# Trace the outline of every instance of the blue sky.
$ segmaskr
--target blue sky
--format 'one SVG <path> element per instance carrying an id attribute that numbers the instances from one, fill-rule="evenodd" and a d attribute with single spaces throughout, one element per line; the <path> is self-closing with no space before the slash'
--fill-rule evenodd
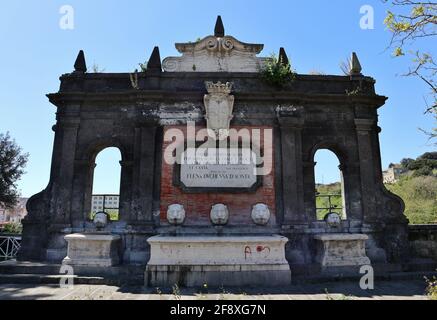
<path id="1" fill-rule="evenodd" d="M 418 128 L 430 128 L 434 125 L 432 117 L 423 115 L 424 104 L 423 97 L 428 90 L 420 80 L 398 76 L 408 68 L 409 58 L 393 59 L 385 49 L 391 37 L 383 25 L 384 13 L 391 7 L 379 0 L 357 0 L 269 1 L 222 0 L 218 1 L 195 0 L 173 1 L 126 1 L 98 0 L 30 1 L 15 0 L 0 2 L 0 37 L 1 41 L 0 60 L 0 132 L 8 131 L 30 156 L 26 174 L 18 184 L 24 196 L 29 196 L 43 189 L 48 184 L 53 138 L 51 128 L 55 121 L 55 108 L 48 101 L 44 94 L 58 91 L 59 75 L 72 71 L 75 58 L 80 49 L 84 49 L 89 69 L 95 63 L 108 72 L 122 72 L 131 71 L 148 58 L 155 44 L 160 47 L 161 57 L 178 54 L 174 47 L 175 42 L 192 41 L 212 33 L 217 14 L 221 14 L 227 32 L 243 42 L 265 43 L 264 56 L 277 51 L 281 45 L 285 47 L 295 69 L 301 74 L 316 70 L 329 74 L 341 74 L 338 64 L 354 51 L 358 53 L 364 74 L 375 78 L 377 92 L 390 98 L 379 114 L 380 125 L 383 130 L 380 136 L 383 167 L 407 157 L 415 157 L 433 149 Z M 103 173 L 96 177 L 95 192 L 118 192 L 110 187 L 113 176 L 119 174 L 117 167 L 102 165 L 97 169 Z M 335 158 L 320 156 L 316 180 L 327 182 L 337 180 Z M 361 5 L 371 4 L 375 13 L 375 30 L 362 30 L 359 25 Z M 63 30 L 58 26 L 61 15 L 58 11 L 62 5 L 71 5 L 74 9 L 74 30 Z M 119 154 L 108 150 L 98 161 L 111 160 L 114 164 Z M 435 53 L 437 45 L 429 41 L 421 44 L 426 50 Z"/>

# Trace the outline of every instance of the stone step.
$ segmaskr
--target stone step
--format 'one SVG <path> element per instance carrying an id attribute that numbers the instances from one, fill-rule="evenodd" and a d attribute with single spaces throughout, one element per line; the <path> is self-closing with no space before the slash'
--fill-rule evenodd
<path id="1" fill-rule="evenodd" d="M 38 274 L 55 275 L 59 274 L 60 269 L 62 265 L 56 264 L 41 263 L 27 262 L 22 262 L 8 261 L 0 263 L 0 274 Z"/>
<path id="2" fill-rule="evenodd" d="M 386 280 L 399 280 L 397 281 L 406 280 L 424 280 L 425 277 L 432 280 L 433 276 L 437 278 L 437 271 L 431 272 L 432 271 L 428 271 L 422 272 L 424 271 L 420 271 L 418 272 L 402 272 L 392 273 L 388 275 L 388 279 Z"/>
<path id="3" fill-rule="evenodd" d="M 0 262 L 0 284 L 3 281 L 10 283 L 11 279 L 15 279 L 21 283 L 28 281 L 28 283 L 53 283 L 59 283 L 59 279 L 66 276 L 60 273 L 61 264 L 13 261 L 11 261 Z M 144 266 L 126 265 L 128 266 L 121 266 L 101 268 L 95 267 L 74 267 L 75 279 L 80 282 L 83 281 L 90 284 L 95 280 L 101 284 L 131 284 L 136 285 L 144 283 Z"/>
<path id="4" fill-rule="evenodd" d="M 0 277 L 0 284 L 59 284 L 63 277 L 59 275 L 52 275 L 30 274 L 2 274 Z M 118 279 L 109 279 L 101 277 L 94 277 L 72 276 L 64 276 L 64 278 L 73 278 L 73 283 L 76 284 L 102 285 L 118 285 L 120 284 Z"/>

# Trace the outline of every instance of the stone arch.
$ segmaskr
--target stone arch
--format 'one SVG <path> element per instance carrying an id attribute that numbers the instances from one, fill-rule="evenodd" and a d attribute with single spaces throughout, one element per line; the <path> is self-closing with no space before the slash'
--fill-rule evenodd
<path id="1" fill-rule="evenodd" d="M 121 152 L 119 148 L 115 147 L 107 147 L 99 151 L 94 160 L 95 168 L 93 171 L 92 184 L 90 187 L 91 191 L 91 198 L 92 202 L 91 213 L 94 214 L 100 211 L 104 211 L 110 215 L 112 221 L 119 221 L 119 199 L 121 191 Z M 115 156 L 120 160 L 113 159 Z M 112 158 L 107 158 L 109 154 Z M 104 181 L 104 184 L 100 183 Z"/>
<path id="2" fill-rule="evenodd" d="M 354 172 L 355 166 L 350 162 L 352 161 L 347 151 L 347 148 L 337 141 L 320 141 L 314 144 L 310 149 L 304 162 L 312 165 L 308 168 L 311 172 L 311 177 L 308 184 L 305 202 L 308 209 L 307 215 L 310 217 L 310 220 L 315 221 L 317 220 L 316 209 L 316 196 L 315 192 L 316 188 L 315 177 L 315 167 L 316 163 L 314 161 L 317 151 L 322 150 L 327 150 L 333 153 L 338 159 L 340 164 L 339 166 L 341 181 L 342 202 L 343 212 L 347 219 L 355 219 L 357 215 L 356 210 L 351 208 L 355 196 L 353 179 L 357 179 Z"/>
<path id="3" fill-rule="evenodd" d="M 115 138 L 101 139 L 92 139 L 77 150 L 75 165 L 75 197 L 77 203 L 82 203 L 76 209 L 75 215 L 79 225 L 84 221 L 89 220 L 89 215 L 91 211 L 92 195 L 95 164 L 97 155 L 104 150 L 108 148 L 117 148 L 121 155 L 120 167 L 121 165 L 119 200 L 119 220 L 125 220 L 129 219 L 129 206 L 131 190 L 129 188 L 129 182 L 132 178 L 132 169 L 125 165 L 131 163 L 131 156 L 128 147 L 120 140 Z"/>
<path id="4" fill-rule="evenodd" d="M 338 159 L 339 159 L 340 165 L 341 166 L 346 166 L 349 159 L 348 158 L 347 153 L 344 149 L 339 143 L 326 141 L 322 141 L 317 143 L 312 147 L 310 152 L 308 161 L 314 161 L 314 158 L 317 151 L 324 149 L 328 150 L 335 154 Z"/>
<path id="5" fill-rule="evenodd" d="M 105 149 L 110 148 L 116 148 L 120 150 L 121 156 L 121 161 L 127 161 L 127 149 L 123 143 L 118 139 L 99 139 L 89 142 L 83 149 L 82 147 L 83 152 L 78 154 L 78 158 L 84 160 L 88 160 L 92 163 L 94 162 L 98 154 Z"/>
<path id="6" fill-rule="evenodd" d="M 341 161 L 334 151 L 324 148 L 319 148 L 315 153 L 313 158 L 314 162 L 314 183 L 315 181 L 314 189 L 316 193 L 315 198 L 316 204 L 316 215 L 318 220 L 323 220 L 324 216 L 329 212 L 335 212 L 341 215 L 343 220 L 347 218 L 347 213 L 345 205 L 345 189 L 342 166 Z M 328 170 L 334 169 L 339 175 L 340 181 L 340 191 L 338 194 L 335 186 L 335 190 L 332 190 L 332 186 L 328 190 L 326 184 L 322 187 L 317 184 L 318 181 L 317 180 L 316 172 L 320 173 L 317 165 L 321 166 L 317 160 L 316 162 L 317 155 L 321 154 L 328 158 L 323 160 L 330 162 L 329 157 L 336 159 L 338 168 L 330 166 Z M 321 182 L 324 183 L 325 181 Z"/>

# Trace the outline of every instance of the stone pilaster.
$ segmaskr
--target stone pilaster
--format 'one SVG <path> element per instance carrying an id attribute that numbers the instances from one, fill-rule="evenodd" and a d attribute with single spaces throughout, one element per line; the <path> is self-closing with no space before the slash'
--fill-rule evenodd
<path id="1" fill-rule="evenodd" d="M 57 171 L 53 173 L 54 180 L 52 186 L 52 205 L 50 209 L 52 224 L 70 226 L 70 215 L 74 174 L 75 164 L 75 156 L 80 119 L 74 118 L 70 118 L 58 122 L 56 131 L 56 135 L 61 135 L 61 139 L 56 139 L 58 143 L 55 146 L 54 159 L 55 165 L 52 167 Z"/>
<path id="2" fill-rule="evenodd" d="M 283 225 L 294 225 L 305 224 L 307 220 L 304 209 L 303 163 L 302 162 L 302 135 L 301 135 L 304 119 L 293 117 L 280 117 L 279 122 L 281 131 L 282 169 L 282 178 L 283 210 L 284 214 L 283 219 Z"/>
<path id="3" fill-rule="evenodd" d="M 312 161 L 307 162 L 303 162 L 303 166 L 304 188 L 304 202 L 305 214 L 309 222 L 310 221 L 317 221 L 316 209 L 316 205 L 315 192 L 316 194 L 315 185 L 315 168 L 316 162 Z"/>
<path id="4" fill-rule="evenodd" d="M 75 163 L 71 210 L 71 221 L 74 231 L 80 232 L 84 228 L 84 224 L 91 212 L 91 203 L 93 179 L 94 171 L 96 164 L 92 163 L 88 160 L 76 160 Z"/>
<path id="5" fill-rule="evenodd" d="M 129 222 L 132 224 L 153 224 L 153 198 L 155 161 L 156 126 L 152 124 L 147 124 L 135 128 L 134 160 L 133 167 L 132 192 L 131 209 Z"/>
<path id="6" fill-rule="evenodd" d="M 374 158 L 374 151 L 372 147 L 372 131 L 376 129 L 376 122 L 372 119 L 355 119 L 359 157 L 362 202 L 363 214 L 363 220 L 367 222 L 375 220 L 377 217 L 377 207 L 376 209 L 377 200 L 375 196 L 376 192 L 375 175 L 376 168 L 379 164 L 376 162 L 379 160 Z"/>
<path id="7" fill-rule="evenodd" d="M 133 171 L 133 167 L 134 161 L 125 160 L 120 161 L 121 169 L 120 189 L 119 210 L 119 216 L 120 220 L 124 221 L 129 220 L 130 214 L 130 206 L 132 197 L 132 193 Z"/>

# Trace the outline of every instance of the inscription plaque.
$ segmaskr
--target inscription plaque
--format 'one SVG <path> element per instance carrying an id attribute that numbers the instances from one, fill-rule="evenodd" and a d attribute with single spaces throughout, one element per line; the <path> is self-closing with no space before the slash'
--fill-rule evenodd
<path id="1" fill-rule="evenodd" d="M 182 160 L 177 169 L 175 183 L 188 192 L 224 192 L 228 191 L 232 192 L 243 192 L 255 190 L 260 185 L 262 180 L 260 176 L 257 176 L 256 171 L 255 154 L 249 149 L 218 149 L 214 152 L 210 152 L 208 156 L 200 155 L 197 149 L 187 149 L 182 155 Z"/>

